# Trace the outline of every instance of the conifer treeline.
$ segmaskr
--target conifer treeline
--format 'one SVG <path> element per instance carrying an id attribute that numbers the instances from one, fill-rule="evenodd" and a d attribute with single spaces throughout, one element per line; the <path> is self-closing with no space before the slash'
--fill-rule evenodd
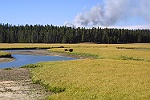
<path id="1" fill-rule="evenodd" d="M 20 25 L 16 26 L 14 25 L 4 24 L 0 24 L 0 43 L 78 43 L 85 42 L 104 43 L 110 44 L 115 43 L 150 43 L 150 31 L 149 29 L 145 29 L 139 30 L 140 29 L 135 30 L 123 29 L 113 29 L 103 28 L 105 29 L 99 28 L 93 28 L 89 29 L 83 28 L 74 28 L 70 27 L 62 26 L 44 25 L 46 26 L 40 25 L 24 25 L 26 26 Z"/>

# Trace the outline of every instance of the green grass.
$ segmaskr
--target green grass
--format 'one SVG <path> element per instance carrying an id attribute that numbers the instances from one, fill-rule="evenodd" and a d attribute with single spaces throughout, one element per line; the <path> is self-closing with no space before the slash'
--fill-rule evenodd
<path id="1" fill-rule="evenodd" d="M 144 59 L 142 58 L 137 58 L 125 56 L 123 56 L 121 54 L 120 59 L 123 60 L 133 60 L 140 61 L 144 61 Z"/>
<path id="2" fill-rule="evenodd" d="M 100 56 L 95 54 L 85 53 L 72 52 L 68 52 L 68 54 L 76 55 L 82 57 L 87 57 L 96 58 L 100 58 Z"/>
<path id="3" fill-rule="evenodd" d="M 21 68 L 33 68 L 42 67 L 42 65 L 40 64 L 29 64 L 27 65 L 21 66 Z"/>
<path id="4" fill-rule="evenodd" d="M 12 68 L 2 68 L 5 70 L 12 70 Z"/>
<path id="5" fill-rule="evenodd" d="M 45 81 L 44 83 L 41 79 L 39 80 L 32 80 L 34 84 L 39 84 L 45 88 L 46 92 L 58 93 L 66 91 L 65 90 L 65 88 L 64 88 L 60 87 L 62 88 L 58 87 L 53 87 L 48 84 L 50 83 L 46 84 L 45 85 Z"/>

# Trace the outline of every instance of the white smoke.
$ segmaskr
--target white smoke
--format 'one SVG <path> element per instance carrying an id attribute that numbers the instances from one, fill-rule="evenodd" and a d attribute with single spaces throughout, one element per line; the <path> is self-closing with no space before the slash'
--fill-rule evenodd
<path id="1" fill-rule="evenodd" d="M 149 12 L 150 6 L 150 0 L 104 0 L 104 5 L 98 4 L 94 6 L 88 11 L 79 13 L 74 19 L 72 24 L 74 24 L 76 26 L 97 26 L 99 25 L 104 26 L 108 26 L 113 25 L 118 22 L 120 21 L 124 21 L 129 18 L 136 16 L 140 16 L 142 18 L 146 21 L 150 22 L 150 10 Z"/>
<path id="2" fill-rule="evenodd" d="M 67 27 L 77 28 L 76 27 L 74 24 L 67 21 L 68 22 L 66 22 L 63 24 Z"/>
<path id="3" fill-rule="evenodd" d="M 149 24 L 150 22 L 150 10 L 149 12 L 150 6 L 150 0 L 140 0 L 140 4 L 141 4 L 139 11 L 140 9 L 139 14 L 139 15 L 146 19 L 146 22 L 147 20 Z M 137 10 L 137 12 L 138 12 L 138 11 Z"/>

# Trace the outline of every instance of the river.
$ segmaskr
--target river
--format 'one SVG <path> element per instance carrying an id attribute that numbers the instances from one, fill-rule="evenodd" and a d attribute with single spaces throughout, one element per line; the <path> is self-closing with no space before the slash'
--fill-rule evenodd
<path id="1" fill-rule="evenodd" d="M 15 60 L 10 62 L 0 62 L 0 68 L 4 68 L 15 67 L 19 67 L 29 64 L 34 64 L 40 62 L 52 61 L 56 61 L 71 60 L 75 60 L 75 58 L 66 57 L 60 56 L 56 56 L 42 55 L 36 55 L 22 54 L 12 54 L 12 57 L 16 59 Z M 13 51 L 7 50 L 10 52 L 15 52 L 15 50 L 11 50 Z"/>

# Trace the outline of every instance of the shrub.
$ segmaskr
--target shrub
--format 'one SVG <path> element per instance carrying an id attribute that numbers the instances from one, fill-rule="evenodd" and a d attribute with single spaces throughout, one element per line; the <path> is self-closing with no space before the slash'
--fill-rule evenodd
<path id="1" fill-rule="evenodd" d="M 125 56 L 122 56 L 121 54 L 120 59 L 123 60 L 130 60 L 143 61 L 145 59 L 142 58 L 137 58 Z"/>
<path id="2" fill-rule="evenodd" d="M 4 70 L 12 70 L 12 68 L 4 68 Z"/>
<path id="3" fill-rule="evenodd" d="M 21 67 L 22 68 L 33 68 L 42 67 L 42 65 L 38 64 L 29 64 Z"/>
<path id="4" fill-rule="evenodd" d="M 34 84 L 41 84 L 43 82 L 40 80 L 42 79 L 33 81 Z"/>
<path id="5" fill-rule="evenodd" d="M 8 58 L 12 58 L 12 55 L 9 53 L 5 54 L 1 54 L 0 57 Z"/>
<path id="6" fill-rule="evenodd" d="M 52 87 L 48 84 L 45 84 L 41 79 L 39 80 L 33 80 L 34 85 L 35 84 L 39 84 L 44 87 L 47 92 L 59 93 L 65 91 L 67 89 L 65 88 L 56 87 Z"/>
<path id="7" fill-rule="evenodd" d="M 48 86 L 47 91 L 53 92 L 56 93 L 64 92 L 66 89 L 66 88 L 54 87 L 50 87 L 48 83 Z"/>

